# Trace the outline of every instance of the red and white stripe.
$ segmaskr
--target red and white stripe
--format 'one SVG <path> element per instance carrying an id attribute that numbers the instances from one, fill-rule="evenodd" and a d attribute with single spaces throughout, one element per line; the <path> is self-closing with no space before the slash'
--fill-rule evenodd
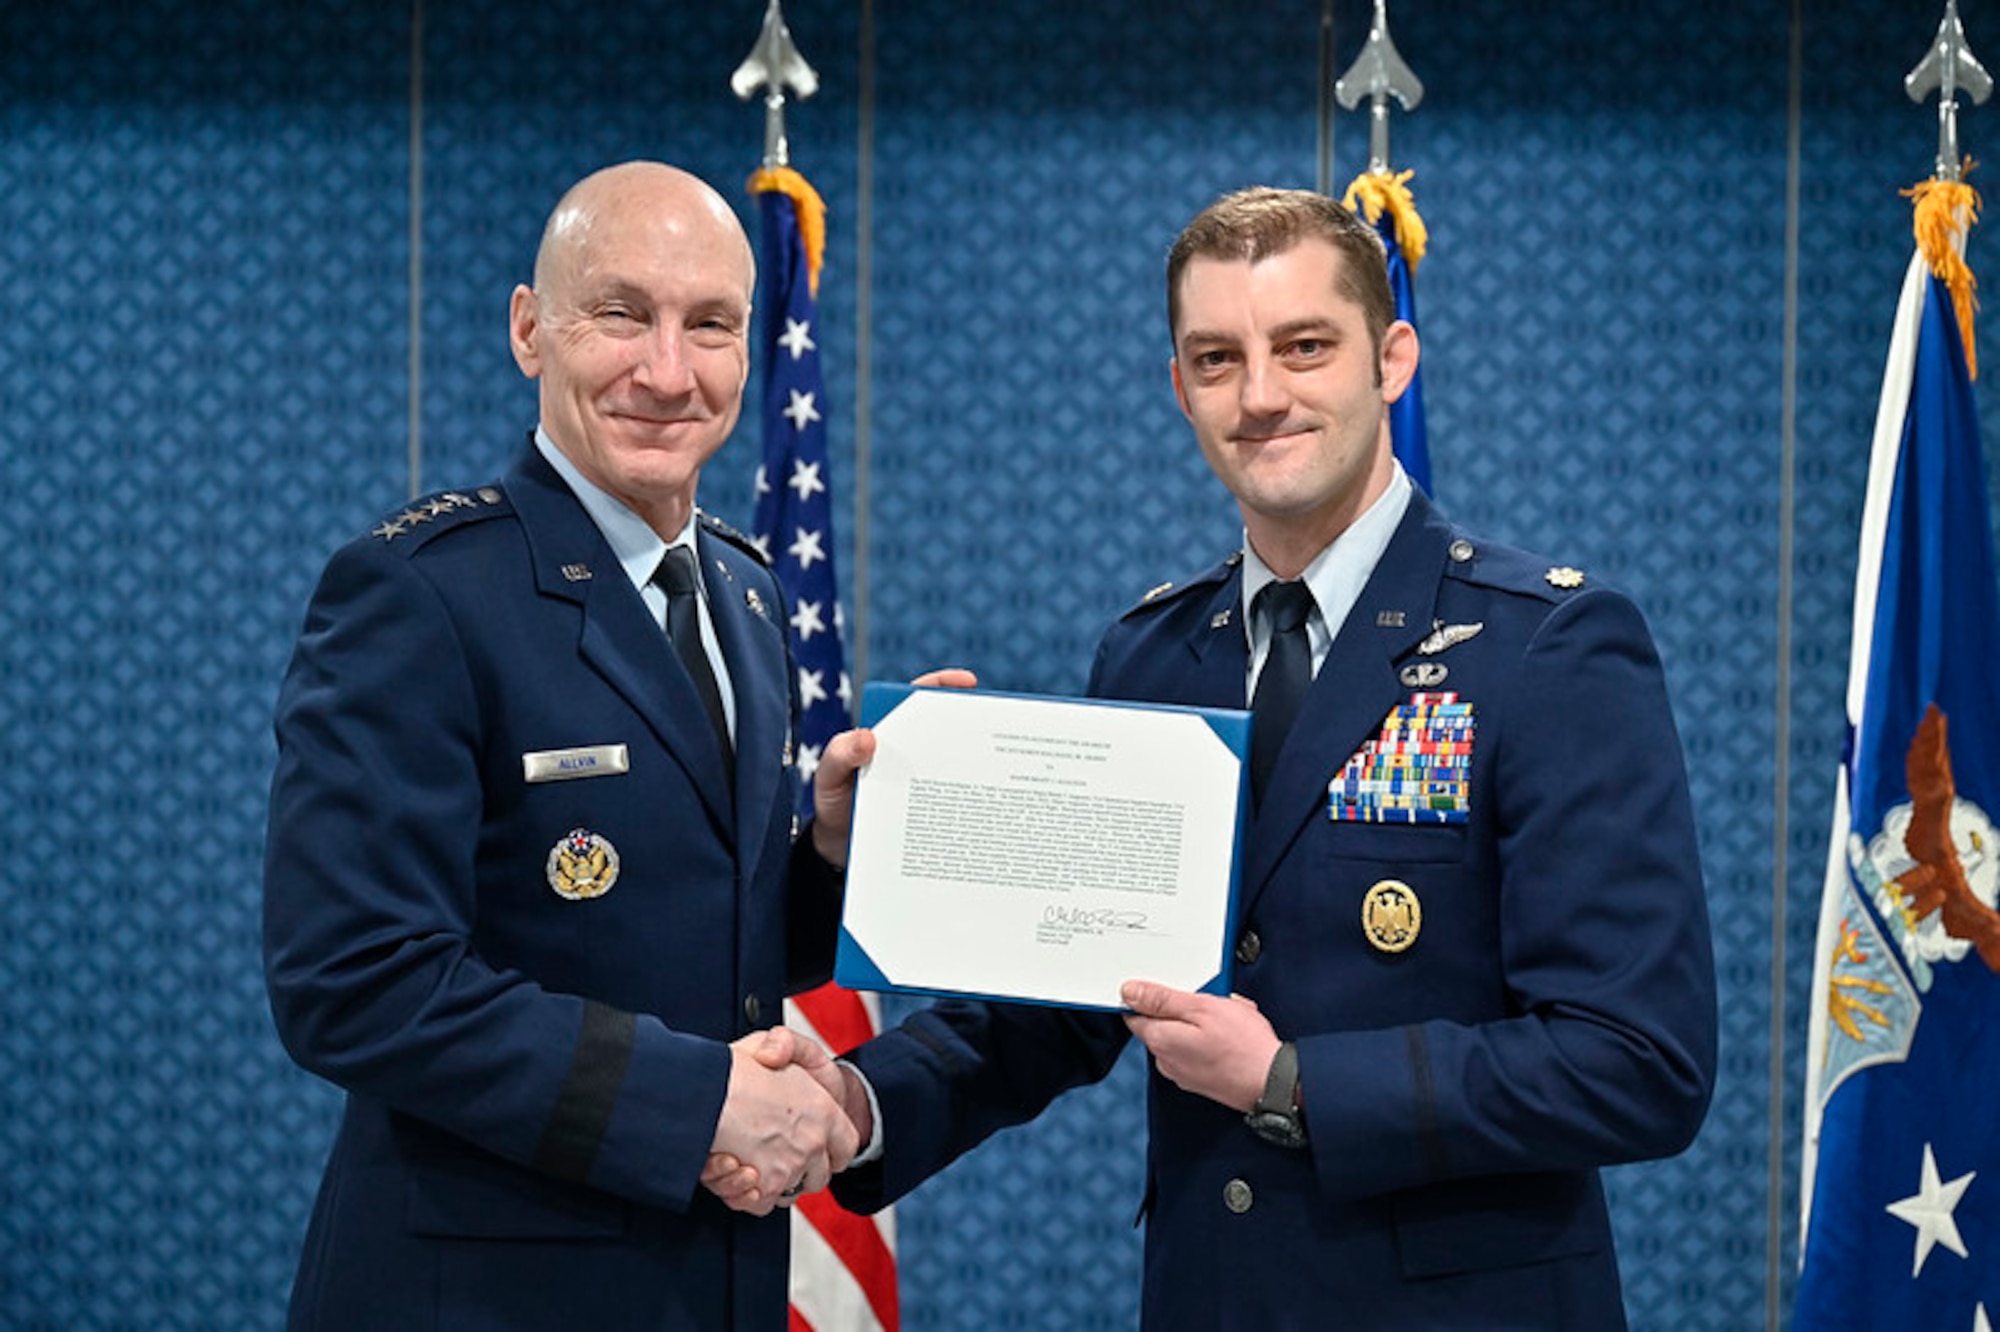
<path id="1" fill-rule="evenodd" d="M 899 1332 L 899 1314 L 893 1210 L 888 1208 L 873 1217 L 858 1216 L 841 1207 L 830 1192 L 823 1191 L 802 1197 L 792 1208 L 789 1327 L 794 1332 Z M 785 1022 L 838 1054 L 856 1047 L 880 1030 L 878 999 L 828 984 L 785 1001 Z"/>

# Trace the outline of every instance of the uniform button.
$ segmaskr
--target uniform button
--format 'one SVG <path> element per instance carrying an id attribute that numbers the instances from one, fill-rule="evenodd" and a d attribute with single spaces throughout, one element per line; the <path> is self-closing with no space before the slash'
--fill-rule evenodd
<path id="1" fill-rule="evenodd" d="M 1226 1184 L 1223 1190 L 1223 1201 L 1230 1212 L 1240 1215 L 1250 1211 L 1254 1203 L 1253 1191 L 1248 1183 L 1240 1178 L 1231 1178 Z"/>
<path id="2" fill-rule="evenodd" d="M 1448 548 L 1448 556 L 1453 562 L 1462 563 L 1469 562 L 1475 554 L 1475 548 L 1469 540 L 1459 539 L 1452 542 Z"/>
<path id="3" fill-rule="evenodd" d="M 1240 937 L 1234 953 L 1237 962 L 1246 965 L 1256 962 L 1261 954 L 1261 938 L 1254 929 L 1246 929 Z"/>
<path id="4" fill-rule="evenodd" d="M 761 1006 L 757 995 L 754 992 L 746 995 L 743 1004 L 743 1009 L 746 1020 L 753 1028 L 760 1024 Z"/>

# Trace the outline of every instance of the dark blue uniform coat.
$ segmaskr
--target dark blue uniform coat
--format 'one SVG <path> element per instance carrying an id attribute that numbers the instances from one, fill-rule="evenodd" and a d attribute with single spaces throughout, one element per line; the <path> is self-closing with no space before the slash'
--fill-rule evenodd
<path id="1" fill-rule="evenodd" d="M 266 874 L 266 963 L 277 1030 L 298 1062 L 349 1092 L 293 1291 L 292 1326 L 347 1331 L 413 1328 L 778 1329 L 785 1325 L 787 1220 L 731 1214 L 697 1185 L 726 1091 L 730 1040 L 780 1020 L 783 994 L 829 972 L 840 885 L 802 837 L 794 848 L 793 683 L 778 585 L 758 556 L 704 522 L 697 540 L 716 630 L 733 679 L 737 722 L 734 790 L 704 710 L 664 636 L 579 501 L 533 447 L 500 485 L 423 500 L 335 554 L 322 577 L 280 697 Z M 616 855 L 618 874 L 602 895 L 570 900 L 555 891 L 559 847 L 574 829 Z M 629 772 L 528 782 L 523 756 L 625 745 Z"/>
<path id="2" fill-rule="evenodd" d="M 1640 615 L 1625 597 L 1554 575 L 1546 561 L 1469 541 L 1417 495 L 1318 674 L 1245 845 L 1235 984 L 1298 1049 L 1310 1146 L 1292 1151 L 1255 1137 L 1239 1113 L 1150 1077 L 1143 1321 L 1149 1329 L 1569 1329 L 1598 1332 L 1625 1325 L 1599 1166 L 1680 1151 L 1702 1122 L 1715 1074 L 1716 1013 L 1712 953 L 1684 766 L 1658 659 Z M 1114 1016 L 949 1002 L 920 1013 L 855 1056 L 881 1096 L 886 1159 L 835 1184 L 851 1206 L 891 1201 L 998 1128 L 1031 1116 L 1062 1089 L 1103 1075 L 1126 1039 Z M 1247 658 L 1236 558 L 1126 614 L 1103 638 L 1089 689 L 1100 697 L 1241 708 Z M 1403 825 L 1331 820 L 1328 782 L 1437 669 L 1477 721 L 1465 822 Z M 1416 942 L 1392 954 L 1363 933 L 1363 899 L 1378 882 L 1407 883 L 1422 911 Z M 1440 625 L 1461 641 L 1420 651 Z"/>

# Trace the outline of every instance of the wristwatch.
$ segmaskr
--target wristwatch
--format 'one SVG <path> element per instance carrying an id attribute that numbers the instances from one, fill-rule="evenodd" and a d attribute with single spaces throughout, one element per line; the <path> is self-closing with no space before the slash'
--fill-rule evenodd
<path id="1" fill-rule="evenodd" d="M 1300 1111 L 1297 1049 L 1293 1042 L 1283 1042 L 1274 1056 L 1263 1092 L 1245 1117 L 1246 1125 L 1262 1139 L 1275 1145 L 1295 1149 L 1304 1147 L 1307 1140 L 1306 1124 Z"/>

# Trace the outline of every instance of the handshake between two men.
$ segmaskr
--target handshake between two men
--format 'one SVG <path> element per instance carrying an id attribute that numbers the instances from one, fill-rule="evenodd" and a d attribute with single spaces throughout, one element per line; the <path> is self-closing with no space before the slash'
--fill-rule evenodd
<path id="1" fill-rule="evenodd" d="M 780 1025 L 733 1041 L 729 1085 L 702 1183 L 735 1210 L 761 1215 L 826 1186 L 870 1140 L 873 1127 L 868 1095 L 857 1074 L 836 1064 L 817 1042 Z M 846 867 L 856 776 L 875 754 L 873 733 L 856 727 L 830 739 L 815 774 L 813 841 L 820 858 L 837 867 Z M 912 683 L 928 687 L 975 688 L 978 678 L 969 670 L 950 668 L 925 673 Z"/>
<path id="2" fill-rule="evenodd" d="M 822 1188 L 869 1146 L 876 1133 L 871 1095 L 861 1075 L 806 1035 L 778 1025 L 732 1042 L 729 1086 L 701 1183 L 732 1209 L 761 1216 Z M 1135 979 L 1122 986 L 1123 1026 L 1146 1046 L 1161 1074 L 1181 1089 L 1246 1113 L 1264 1091 L 1281 1040 L 1256 1003 L 1244 996 L 1197 993 Z M 846 866 L 856 774 L 875 756 L 876 737 L 864 727 L 843 732 L 829 741 L 816 774 L 812 835 L 817 854 L 834 866 Z M 978 680 L 970 670 L 946 669 L 925 674 L 912 683 L 927 687 L 975 688 Z"/>
<path id="3" fill-rule="evenodd" d="M 873 1126 L 868 1095 L 855 1072 L 837 1063 L 817 1041 L 781 1025 L 740 1039 L 731 1045 L 732 1063 L 728 1092 L 702 1183 L 734 1210 L 761 1216 L 825 1187 L 871 1139 Z"/>
<path id="4" fill-rule="evenodd" d="M 824 1186 L 873 1141 L 876 1127 L 870 1096 L 860 1074 L 804 1035 L 780 1025 L 733 1042 L 729 1092 L 701 1183 L 732 1209 L 762 1216 Z M 1245 996 L 1193 993 L 1150 982 L 1129 981 L 1122 987 L 1123 1025 L 1145 1045 L 1161 1074 L 1183 1090 L 1245 1113 L 1254 1107 L 1263 1091 L 1281 1040 L 1255 1002 Z"/>

